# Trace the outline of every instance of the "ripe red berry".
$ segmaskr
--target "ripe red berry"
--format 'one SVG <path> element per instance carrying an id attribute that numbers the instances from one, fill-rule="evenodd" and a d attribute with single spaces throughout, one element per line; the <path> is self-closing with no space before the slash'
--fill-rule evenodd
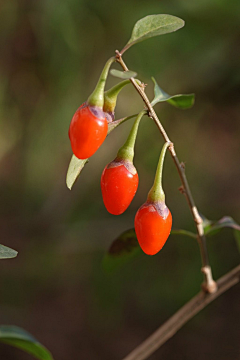
<path id="1" fill-rule="evenodd" d="M 120 160 L 116 159 L 104 168 L 101 178 L 101 186 L 103 201 L 106 208 L 111 214 L 116 215 L 120 215 L 127 209 L 136 193 L 138 185 L 139 180 L 137 172 L 132 162 L 128 161 Z"/>
<path id="2" fill-rule="evenodd" d="M 135 218 L 135 229 L 137 238 L 140 246 L 145 253 L 149 255 L 154 255 L 160 251 L 164 245 L 170 233 L 172 225 L 172 217 L 171 213 L 163 201 L 163 203 L 152 202 L 147 202 L 142 205 L 137 212 Z"/>
<path id="3" fill-rule="evenodd" d="M 91 106 L 84 102 L 75 113 L 71 121 L 69 129 L 69 137 L 71 142 L 72 150 L 75 156 L 80 159 L 84 159 L 88 158 L 94 154 L 98 149 L 104 141 L 107 135 L 108 125 L 105 113 L 97 106 Z"/>

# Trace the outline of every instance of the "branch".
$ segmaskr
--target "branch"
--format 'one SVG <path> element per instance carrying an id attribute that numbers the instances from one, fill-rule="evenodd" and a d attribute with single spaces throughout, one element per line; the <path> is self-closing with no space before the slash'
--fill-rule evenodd
<path id="1" fill-rule="evenodd" d="M 147 96 L 144 91 L 144 88 L 138 84 L 134 78 L 131 78 L 130 80 L 135 88 L 142 98 L 148 110 L 150 116 L 155 122 L 165 141 L 166 142 L 171 143 L 168 148 L 172 157 L 180 177 L 182 184 L 182 192 L 185 196 L 189 206 L 196 226 L 198 237 L 198 241 L 200 249 L 202 264 L 202 268 L 201 270 L 203 273 L 205 281 L 202 286 L 203 290 L 209 293 L 213 293 L 217 290 L 216 283 L 212 277 L 212 272 L 209 263 L 207 248 L 206 244 L 206 240 L 202 223 L 202 219 L 199 214 L 198 210 L 193 199 L 191 192 L 185 173 L 185 169 L 183 165 L 179 161 L 174 148 L 174 145 L 169 138 L 159 119 L 154 110 Z M 116 50 L 116 60 L 122 67 L 124 71 L 128 71 L 128 69 L 122 58 L 121 54 Z"/>
<path id="2" fill-rule="evenodd" d="M 139 346 L 134 350 L 126 357 L 122 360 L 142 360 L 146 359 L 153 353 L 158 349 L 192 318 L 210 303 L 233 286 L 237 284 L 240 280 L 240 265 L 222 277 L 217 281 L 217 292 L 210 294 L 202 291 L 188 302 L 148 338 Z"/>

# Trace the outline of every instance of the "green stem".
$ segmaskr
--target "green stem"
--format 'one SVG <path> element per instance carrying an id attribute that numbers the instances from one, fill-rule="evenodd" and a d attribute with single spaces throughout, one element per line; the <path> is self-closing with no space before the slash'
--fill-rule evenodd
<path id="1" fill-rule="evenodd" d="M 113 112 L 115 108 L 117 99 L 117 97 L 119 93 L 125 85 L 131 83 L 129 79 L 127 79 L 117 84 L 107 91 L 105 91 L 104 96 L 104 102 L 103 111 L 106 112 Z"/>
<path id="2" fill-rule="evenodd" d="M 148 194 L 148 201 L 154 202 L 158 201 L 163 202 L 165 202 L 165 195 L 162 186 L 162 179 L 163 165 L 167 148 L 171 144 L 168 142 L 166 142 L 163 147 L 160 155 L 158 164 L 155 177 L 154 183 L 151 189 Z"/>
<path id="3" fill-rule="evenodd" d="M 104 91 L 107 78 L 110 67 L 115 60 L 114 56 L 113 58 L 112 56 L 106 63 L 103 69 L 97 84 L 94 91 L 93 92 L 89 97 L 88 100 L 88 104 L 93 106 L 97 106 L 101 108 L 102 110 L 104 103 Z"/>
<path id="4" fill-rule="evenodd" d="M 138 130 L 139 124 L 141 119 L 145 114 L 146 116 L 146 110 L 142 110 L 138 115 L 135 121 L 127 139 L 125 143 L 119 150 L 117 156 L 119 158 L 133 162 L 134 154 L 134 147 Z"/>

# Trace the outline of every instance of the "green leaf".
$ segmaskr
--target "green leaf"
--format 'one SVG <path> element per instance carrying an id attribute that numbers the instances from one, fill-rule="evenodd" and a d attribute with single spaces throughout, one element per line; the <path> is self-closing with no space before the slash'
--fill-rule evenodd
<path id="1" fill-rule="evenodd" d="M 72 187 L 75 182 L 79 176 L 83 168 L 88 161 L 88 159 L 83 159 L 85 160 L 79 159 L 73 154 L 71 159 L 67 173 L 66 181 L 67 187 L 71 190 Z"/>
<path id="2" fill-rule="evenodd" d="M 205 216 L 201 214 L 200 217 L 201 217 L 203 222 L 202 223 L 204 229 L 208 229 L 206 228 L 212 224 L 212 221 L 208 220 Z"/>
<path id="3" fill-rule="evenodd" d="M 123 264 L 127 262 L 136 256 L 142 253 L 141 249 L 138 243 L 135 231 L 135 229 L 131 229 L 124 232 L 115 240 L 113 242 L 109 249 L 107 254 L 104 256 L 102 264 L 104 269 L 109 272 L 115 270 Z M 172 230 L 170 235 L 174 234 L 175 235 L 184 235 L 196 239 L 197 235 L 189 231 L 185 230 Z"/>
<path id="4" fill-rule="evenodd" d="M 4 343 L 8 344 L 23 350 L 28 353 L 32 355 L 36 358 L 42 360 L 53 360 L 52 356 L 48 350 L 43 346 L 30 334 L 24 330 L 18 327 L 14 326 L 0 326 L 0 341 Z"/>
<path id="5" fill-rule="evenodd" d="M 240 254 L 240 232 L 236 230 L 234 230 L 234 235 L 237 245 L 239 252 Z"/>
<path id="6" fill-rule="evenodd" d="M 154 93 L 155 97 L 151 103 L 152 106 L 160 102 L 165 102 L 165 101 L 174 106 L 181 109 L 187 109 L 193 106 L 195 99 L 195 95 L 193 94 L 189 94 L 183 95 L 185 94 L 172 95 L 174 96 L 169 95 L 163 90 L 161 89 L 154 78 L 152 76 L 152 79 L 154 83 Z"/>
<path id="7" fill-rule="evenodd" d="M 83 160 L 79 159 L 74 155 L 73 154 L 68 168 L 66 179 L 66 181 L 67 187 L 71 190 L 74 184 L 78 178 L 81 172 L 85 165 L 89 160 L 90 159 L 85 159 Z M 108 134 L 118 126 L 124 122 L 138 115 L 139 114 L 135 114 L 133 115 L 116 120 L 108 124 Z"/>
<path id="8" fill-rule="evenodd" d="M 211 221 L 205 218 L 204 219 L 203 223 L 204 231 L 205 235 L 213 235 L 225 227 L 229 227 L 235 230 L 240 231 L 240 227 L 232 218 L 228 216 L 224 216 L 224 217 L 217 221 Z"/>
<path id="9" fill-rule="evenodd" d="M 119 119 L 112 122 L 108 124 L 108 135 L 117 127 L 124 122 L 133 118 L 137 116 L 139 114 L 133 114 L 133 115 Z"/>
<path id="10" fill-rule="evenodd" d="M 13 258 L 17 256 L 18 252 L 14 250 L 3 245 L 0 245 L 0 259 L 6 259 Z"/>
<path id="11" fill-rule="evenodd" d="M 131 78 L 135 78 L 137 75 L 137 73 L 133 71 L 127 70 L 129 71 L 120 71 L 115 69 L 111 69 L 110 72 L 111 75 L 118 78 L 126 80 Z"/>
<path id="12" fill-rule="evenodd" d="M 135 25 L 132 32 L 131 38 L 121 52 L 122 55 L 129 47 L 135 44 L 144 40 L 152 37 L 169 33 L 173 32 L 183 27 L 185 23 L 182 19 L 171 15 L 163 14 L 156 15 L 150 15 L 143 18 L 138 21 Z"/>
<path id="13" fill-rule="evenodd" d="M 131 229 L 124 232 L 113 242 L 104 258 L 102 263 L 103 267 L 106 271 L 113 271 L 121 265 L 125 263 L 137 255 L 141 253 L 141 249 L 138 243 L 134 229 Z"/>
<path id="14" fill-rule="evenodd" d="M 170 235 L 184 235 L 192 238 L 197 239 L 197 235 L 196 234 L 186 230 L 180 229 L 178 230 L 172 230 Z"/>

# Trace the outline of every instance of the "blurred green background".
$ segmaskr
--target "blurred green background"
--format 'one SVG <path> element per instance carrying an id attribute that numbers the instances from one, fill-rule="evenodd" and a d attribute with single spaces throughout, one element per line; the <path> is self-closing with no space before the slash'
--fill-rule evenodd
<path id="1" fill-rule="evenodd" d="M 140 185 L 136 196 L 126 213 L 118 217 L 108 214 L 103 205 L 100 188 L 100 176 L 105 165 L 112 160 L 128 134 L 132 121 L 121 126 L 111 134 L 83 171 L 80 178 L 70 192 L 65 185 L 65 176 L 71 156 L 68 128 L 74 112 L 87 98 L 93 89 L 106 60 L 125 45 L 137 20 L 149 14 L 168 13 L 183 18 L 187 25 L 177 32 L 149 40 L 130 48 L 123 57 L 130 69 L 136 71 L 139 78 L 148 84 L 146 91 L 152 98 L 153 88 L 150 78 L 154 76 L 162 88 L 171 94 L 196 92 L 196 104 L 192 109 L 183 111 L 174 108 L 167 104 L 156 105 L 156 110 L 177 150 L 180 160 L 185 162 L 187 176 L 200 212 L 210 219 L 218 219 L 227 214 L 240 223 L 240 169 L 239 164 L 240 136 L 240 0 L 162 0 L 135 1 L 85 0 L 0 0 L 0 213 L 0 242 L 19 251 L 17 259 L 1 261 L 0 324 L 19 325 L 30 332 L 50 350 L 56 360 L 77 359 L 102 360 L 121 359 L 194 295 L 199 291 L 202 279 L 200 271 L 201 263 L 197 244 L 190 238 L 171 236 L 161 252 L 152 258 L 142 254 L 112 273 L 102 271 L 102 259 L 114 239 L 122 232 L 133 226 L 134 216 L 138 208 L 145 200 L 152 183 L 163 140 L 150 119 L 144 119 L 140 126 L 136 147 L 135 165 L 139 171 Z M 239 300 L 240 290 L 238 285 L 222 296 L 188 323 L 178 334 L 153 355 L 149 359 L 182 360 L 235 360 L 240 359 L 240 317 Z M 173 215 L 174 228 L 195 229 L 184 197 L 179 192 L 180 181 L 169 154 L 166 159 L 163 179 L 167 203 Z M 239 255 L 231 229 L 226 229 L 208 240 L 209 253 L 215 279 L 219 277 L 239 263 Z M 142 102 L 130 85 L 121 94 L 116 112 L 117 118 L 135 113 L 142 109 Z M 22 351 L 0 344 L 0 358 L 6 360 L 27 360 L 32 358 Z M 117 82 L 116 78 L 109 78 L 107 88 Z"/>

